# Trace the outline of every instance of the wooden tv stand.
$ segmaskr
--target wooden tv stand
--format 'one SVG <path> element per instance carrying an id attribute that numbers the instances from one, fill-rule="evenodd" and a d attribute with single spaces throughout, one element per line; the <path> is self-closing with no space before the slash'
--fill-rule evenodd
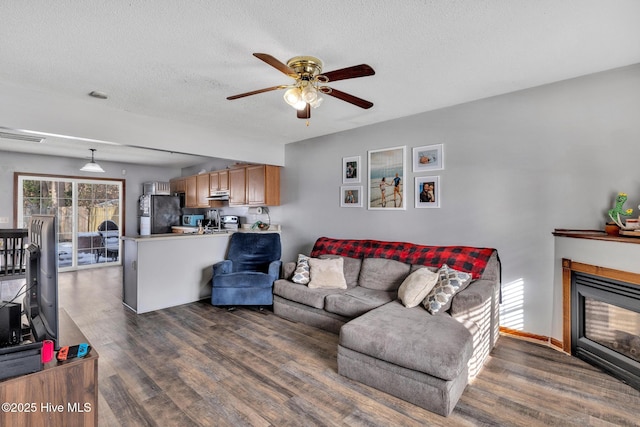
<path id="1" fill-rule="evenodd" d="M 0 420 L 0 426 L 6 427 L 51 426 L 98 426 L 98 354 L 93 348 L 88 355 L 83 358 L 59 363 L 55 358 L 44 366 L 42 371 L 0 381 Z M 60 346 L 73 345 L 88 342 L 66 311 L 61 309 L 59 314 Z"/>

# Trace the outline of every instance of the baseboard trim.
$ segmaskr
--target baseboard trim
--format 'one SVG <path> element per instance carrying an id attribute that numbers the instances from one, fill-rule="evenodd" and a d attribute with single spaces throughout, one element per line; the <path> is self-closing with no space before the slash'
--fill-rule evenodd
<path id="1" fill-rule="evenodd" d="M 541 343 L 560 351 L 563 351 L 563 343 L 557 339 L 546 336 L 534 334 L 501 326 L 500 327 L 500 333 L 523 339 L 530 340 Z"/>
<path id="2" fill-rule="evenodd" d="M 563 342 L 554 338 L 550 338 L 550 342 L 551 346 L 556 347 L 558 350 L 563 351 L 564 351 L 564 349 Z"/>

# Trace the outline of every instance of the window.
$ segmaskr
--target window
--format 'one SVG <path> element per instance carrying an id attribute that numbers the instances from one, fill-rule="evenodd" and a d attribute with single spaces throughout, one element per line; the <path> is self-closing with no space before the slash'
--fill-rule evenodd
<path id="1" fill-rule="evenodd" d="M 16 177 L 17 203 L 17 222 L 19 228 L 26 227 L 31 216 L 37 214 L 56 214 L 58 218 L 58 259 L 60 271 L 72 270 L 79 267 L 109 264 L 120 264 L 120 241 L 123 207 L 123 180 L 93 179 L 21 174 L 17 173 Z"/>

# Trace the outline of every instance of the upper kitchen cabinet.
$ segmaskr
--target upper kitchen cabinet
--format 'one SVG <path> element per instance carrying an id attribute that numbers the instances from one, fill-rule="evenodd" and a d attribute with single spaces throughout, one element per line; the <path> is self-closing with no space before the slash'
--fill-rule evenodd
<path id="1" fill-rule="evenodd" d="M 229 190 L 229 177 L 228 170 L 224 170 L 226 171 L 219 171 L 219 189 L 222 190 Z"/>
<path id="2" fill-rule="evenodd" d="M 217 191 L 229 190 L 229 170 L 223 170 L 219 171 L 209 172 L 209 177 L 210 193 L 212 194 Z"/>
<path id="3" fill-rule="evenodd" d="M 210 196 L 218 191 L 229 191 L 229 206 L 276 206 L 280 204 L 280 167 L 269 165 L 247 165 L 224 170 L 211 172 L 192 176 L 176 178 L 171 181 L 171 193 L 185 193 L 185 208 L 222 207 L 224 202 L 217 200 L 209 200 Z"/>
<path id="4" fill-rule="evenodd" d="M 229 206 L 276 206 L 280 204 L 280 167 L 268 165 L 250 165 L 229 170 L 229 187 L 230 195 Z"/>
<path id="5" fill-rule="evenodd" d="M 280 167 L 268 165 L 252 165 L 246 167 L 246 179 L 247 177 L 246 194 L 247 204 L 251 206 L 276 206 L 280 204 Z"/>
<path id="6" fill-rule="evenodd" d="M 209 185 L 208 174 L 204 175 L 206 182 L 199 176 L 190 176 L 177 178 L 170 180 L 170 192 L 173 194 L 180 193 L 184 193 L 184 203 L 187 208 L 205 207 L 209 206 L 207 198 L 209 195 Z"/>
<path id="7" fill-rule="evenodd" d="M 185 207 L 198 207 L 197 186 L 197 176 L 190 176 L 185 178 Z"/>
<path id="8" fill-rule="evenodd" d="M 205 173 L 206 174 L 200 174 L 195 176 L 196 180 L 196 207 L 209 207 L 210 205 L 208 199 L 210 195 L 210 183 L 209 174 Z"/>
<path id="9" fill-rule="evenodd" d="M 242 206 L 247 204 L 246 193 L 246 167 L 239 167 L 241 168 L 230 169 L 228 173 L 229 193 L 229 206 Z"/>
<path id="10" fill-rule="evenodd" d="M 177 178 L 170 180 L 170 192 L 171 194 L 182 193 L 186 193 L 186 181 L 184 178 L 180 177 L 181 178 Z"/>

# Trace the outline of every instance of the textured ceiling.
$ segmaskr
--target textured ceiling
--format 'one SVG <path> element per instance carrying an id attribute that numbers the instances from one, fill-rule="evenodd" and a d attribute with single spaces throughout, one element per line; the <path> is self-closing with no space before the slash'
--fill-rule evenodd
<path id="1" fill-rule="evenodd" d="M 34 131 L 222 158 L 257 160 L 256 147 L 270 147 L 277 153 L 284 144 L 640 62 L 640 1 L 632 0 L 494 0 L 410 1 L 406 0 L 314 1 L 164 1 L 120 0 L 84 1 L 63 0 L 51 1 L 1 1 L 0 6 L 0 127 Z M 329 96 L 320 108 L 314 110 L 308 127 L 282 99 L 282 91 L 270 92 L 228 102 L 226 96 L 291 82 L 285 75 L 252 56 L 253 52 L 269 53 L 283 62 L 296 55 L 311 55 L 323 59 L 327 71 L 367 62 L 376 71 L 375 76 L 336 82 L 331 86 L 375 103 L 373 108 L 364 110 Z M 72 138 L 73 145 L 59 150 L 61 155 L 87 157 L 85 149 L 98 142 Z M 93 99 L 86 94 L 93 90 L 106 91 L 108 100 Z M 113 149 L 109 159 L 123 161 Z M 128 152 L 128 162 L 139 160 Z M 266 160 L 282 161 L 277 154 Z"/>

